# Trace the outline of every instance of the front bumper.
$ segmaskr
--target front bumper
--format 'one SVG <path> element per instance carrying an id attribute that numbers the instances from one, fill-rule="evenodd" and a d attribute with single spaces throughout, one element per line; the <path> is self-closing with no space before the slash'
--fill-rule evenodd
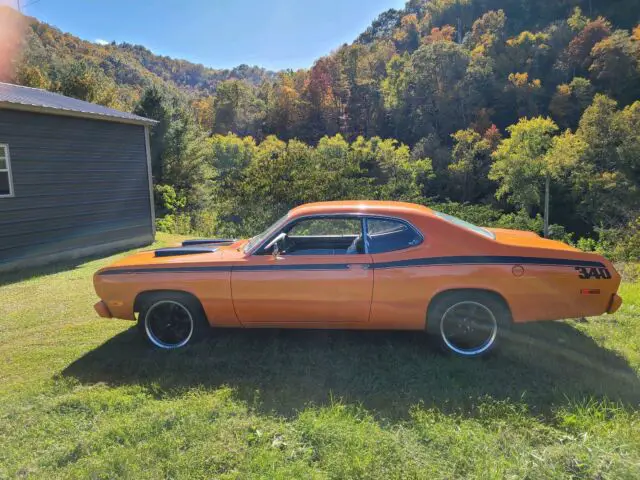
<path id="1" fill-rule="evenodd" d="M 100 317 L 105 318 L 113 318 L 111 313 L 108 308 L 105 302 L 101 301 L 94 305 L 94 308 Z"/>
<path id="2" fill-rule="evenodd" d="M 612 314 L 618 311 L 621 306 L 623 302 L 622 298 L 616 294 L 613 294 L 608 308 L 606 313 Z"/>

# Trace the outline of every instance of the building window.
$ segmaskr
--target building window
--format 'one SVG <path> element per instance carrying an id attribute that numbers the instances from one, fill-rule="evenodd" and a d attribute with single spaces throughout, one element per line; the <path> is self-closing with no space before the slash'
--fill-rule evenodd
<path id="1" fill-rule="evenodd" d="M 9 146 L 5 144 L 0 144 L 0 198 L 5 197 L 12 197 L 14 193 L 13 190 L 13 182 L 11 170 Z"/>

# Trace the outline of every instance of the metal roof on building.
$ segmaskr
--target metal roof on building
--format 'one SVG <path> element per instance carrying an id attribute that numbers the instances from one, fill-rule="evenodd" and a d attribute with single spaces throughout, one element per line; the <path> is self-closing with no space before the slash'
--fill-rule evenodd
<path id="1" fill-rule="evenodd" d="M 0 108 L 58 115 L 69 116 L 132 124 L 147 125 L 155 125 L 157 121 L 88 102 L 39 89 L 0 82 Z"/>

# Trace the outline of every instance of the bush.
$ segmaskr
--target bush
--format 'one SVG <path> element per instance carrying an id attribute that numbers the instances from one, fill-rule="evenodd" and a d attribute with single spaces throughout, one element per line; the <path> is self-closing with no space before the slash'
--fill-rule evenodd
<path id="1" fill-rule="evenodd" d="M 162 232 L 174 234 L 187 235 L 199 235 L 200 233 L 195 233 L 192 227 L 191 217 L 187 214 L 167 214 L 163 218 L 157 219 L 156 224 L 157 230 Z"/>
<path id="2" fill-rule="evenodd" d="M 597 238 L 583 238 L 578 240 L 577 247 L 585 251 L 599 253 L 616 262 L 638 262 L 640 259 L 640 216 L 623 228 L 607 229 L 598 229 L 596 232 Z"/>

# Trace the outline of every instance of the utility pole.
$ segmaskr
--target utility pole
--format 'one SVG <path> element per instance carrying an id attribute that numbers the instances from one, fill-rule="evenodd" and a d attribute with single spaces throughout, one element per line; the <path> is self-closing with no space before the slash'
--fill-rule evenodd
<path id="1" fill-rule="evenodd" d="M 17 6 L 19 12 L 22 13 L 22 11 L 21 0 L 16 0 Z"/>
<path id="2" fill-rule="evenodd" d="M 547 172 L 545 186 L 545 194 L 544 205 L 545 203 L 544 212 L 544 237 L 548 239 L 549 233 L 549 219 L 550 187 L 550 176 Z"/>

